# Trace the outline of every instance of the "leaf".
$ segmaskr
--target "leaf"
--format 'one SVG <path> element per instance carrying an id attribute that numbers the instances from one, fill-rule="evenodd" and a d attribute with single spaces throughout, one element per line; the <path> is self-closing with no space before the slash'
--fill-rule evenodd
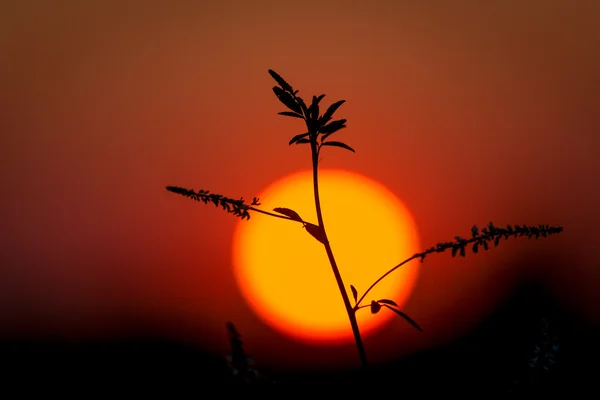
<path id="1" fill-rule="evenodd" d="M 452 257 L 455 257 L 457 252 L 459 248 L 460 247 L 454 246 L 452 247 L 452 251 L 451 253 Z"/>
<path id="2" fill-rule="evenodd" d="M 324 134 L 331 134 L 345 127 L 346 119 L 339 119 L 341 120 L 337 120 L 333 121 L 326 125 L 319 128 L 319 132 L 323 133 Z"/>
<path id="3" fill-rule="evenodd" d="M 311 105 L 308 109 L 309 117 L 312 120 L 317 120 L 319 113 L 319 106 L 317 101 L 316 103 L 316 98 L 317 97 L 313 96 L 313 101 Z"/>
<path id="4" fill-rule="evenodd" d="M 281 208 L 277 207 L 279 208 L 274 208 L 273 211 L 287 216 L 291 219 L 300 222 L 304 222 L 297 212 L 287 208 Z"/>
<path id="5" fill-rule="evenodd" d="M 316 239 L 323 244 L 326 244 L 326 238 L 325 234 L 323 230 L 320 226 L 315 225 L 311 223 L 304 223 L 304 227 L 307 231 L 310 234 Z"/>
<path id="6" fill-rule="evenodd" d="M 328 122 L 332 117 L 335 112 L 345 101 L 346 100 L 340 100 L 330 105 L 322 117 L 322 123 L 324 124 Z"/>
<path id="7" fill-rule="evenodd" d="M 296 135 L 290 140 L 289 145 L 293 144 L 294 143 L 303 138 L 304 138 L 310 134 L 307 132 L 305 133 Z"/>
<path id="8" fill-rule="evenodd" d="M 394 302 L 394 301 L 387 299 L 382 299 L 377 301 L 377 303 L 383 304 L 387 304 L 392 305 L 398 307 L 397 303 Z"/>
<path id="9" fill-rule="evenodd" d="M 281 87 L 284 90 L 289 92 L 293 92 L 291 85 L 290 85 L 278 74 L 274 71 L 270 69 L 269 68 L 268 72 Z"/>
<path id="10" fill-rule="evenodd" d="M 300 114 L 293 112 L 285 111 L 277 113 L 280 115 L 293 117 L 303 119 L 305 118 Z"/>
<path id="11" fill-rule="evenodd" d="M 370 307 L 372 315 L 373 314 L 375 314 L 379 312 L 381 308 L 381 305 L 378 303 L 374 301 L 372 301 Z"/>
<path id="12" fill-rule="evenodd" d="M 296 144 L 303 144 L 310 143 L 310 140 L 306 138 L 302 138 L 297 141 L 296 140 Z"/>
<path id="13" fill-rule="evenodd" d="M 406 314 L 399 310 L 386 305 L 383 306 L 386 307 L 399 315 L 405 319 L 414 327 L 418 330 L 422 332 L 422 330 L 420 326 Z"/>
<path id="14" fill-rule="evenodd" d="M 476 225 L 473 225 L 472 229 L 471 227 L 472 236 L 475 237 L 478 235 L 478 229 Z"/>
<path id="15" fill-rule="evenodd" d="M 304 115 L 308 115 L 308 110 L 305 103 L 301 97 L 297 96 L 296 95 L 296 100 L 304 114 Z"/>
<path id="16" fill-rule="evenodd" d="M 465 257 L 465 246 L 461 246 L 460 249 L 460 256 Z"/>
<path id="17" fill-rule="evenodd" d="M 483 241 L 482 243 L 484 250 L 488 251 L 487 250 L 489 249 L 487 241 Z"/>
<path id="18" fill-rule="evenodd" d="M 357 296 L 358 294 L 356 288 L 352 285 L 350 285 L 350 290 L 351 288 L 352 293 L 355 303 L 357 302 Z"/>
<path id="19" fill-rule="evenodd" d="M 309 112 L 310 118 L 316 122 L 319 116 L 319 102 L 324 98 L 325 94 L 321 94 L 323 95 L 317 96 L 319 97 L 313 96 L 312 101 L 312 103 L 308 110 Z"/>
<path id="20" fill-rule="evenodd" d="M 472 250 L 474 253 L 478 253 L 478 244 L 480 243 L 475 242 L 477 243 L 474 243 Z"/>
<path id="21" fill-rule="evenodd" d="M 294 99 L 291 94 L 278 87 L 272 87 L 275 94 L 282 103 L 291 110 L 301 115 L 302 111 L 300 106 Z"/>
<path id="22" fill-rule="evenodd" d="M 346 144 L 341 142 L 335 141 L 328 141 L 330 142 L 325 142 L 320 145 L 325 146 L 332 146 L 339 147 L 355 152 L 355 150 Z"/>

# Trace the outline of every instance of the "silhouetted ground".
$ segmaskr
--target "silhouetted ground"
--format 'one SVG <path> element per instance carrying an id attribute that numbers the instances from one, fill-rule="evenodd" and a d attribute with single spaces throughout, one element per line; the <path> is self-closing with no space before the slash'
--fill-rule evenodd
<path id="1" fill-rule="evenodd" d="M 397 387 L 398 393 L 483 394 L 576 394 L 589 389 L 588 395 L 600 392 L 595 386 L 599 368 L 600 347 L 597 340 L 599 332 L 584 322 L 564 313 L 538 289 L 530 285 L 524 287 L 508 302 L 470 334 L 444 347 L 429 350 L 373 369 L 368 378 L 357 371 L 322 374 L 295 374 L 291 376 L 277 376 L 276 372 L 271 374 L 279 383 L 279 390 L 301 388 L 313 385 L 343 387 L 349 390 L 358 386 L 369 386 L 375 390 L 391 385 Z M 15 341 L 0 342 L 0 361 L 3 367 L 2 386 L 24 382 L 29 386 L 40 385 L 48 390 L 78 384 L 90 388 L 140 387 L 145 391 L 160 387 L 171 387 L 199 394 L 209 387 L 231 386 L 236 383 L 223 357 L 208 356 L 183 343 L 140 338 L 115 342 L 69 344 Z M 541 318 L 547 318 L 558 335 L 559 348 L 555 355 L 556 364 L 547 372 L 540 368 L 535 369 L 528 366 L 535 344 L 540 342 Z M 254 357 L 258 363 L 261 355 L 255 353 Z"/>

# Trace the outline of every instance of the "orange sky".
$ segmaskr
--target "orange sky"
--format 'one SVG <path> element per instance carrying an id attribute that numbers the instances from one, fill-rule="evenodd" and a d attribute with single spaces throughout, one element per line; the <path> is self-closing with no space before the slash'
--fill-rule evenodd
<path id="1" fill-rule="evenodd" d="M 155 2 L 7 1 L 0 8 L 0 177 L 3 189 L 0 199 L 0 335 L 41 334 L 51 337 L 89 338 L 134 331 L 153 332 L 194 341 L 221 354 L 226 351 L 224 321 L 233 320 L 244 336 L 248 351 L 267 363 L 286 363 L 278 354 L 294 354 L 310 363 L 357 362 L 354 347 L 330 349 L 328 361 L 319 356 L 323 351 L 290 342 L 260 324 L 237 292 L 231 269 L 230 242 L 237 219 L 211 207 L 202 206 L 163 190 L 168 185 L 207 189 L 233 197 L 251 198 L 275 179 L 310 166 L 306 147 L 287 147 L 287 141 L 303 127 L 275 113 L 284 110 L 273 94 L 269 67 L 277 71 L 305 96 L 326 93 L 324 101 L 347 100 L 337 115 L 348 119 L 348 128 L 338 134 L 358 152 L 329 151 L 321 165 L 355 170 L 386 185 L 413 210 L 424 247 L 468 233 L 472 224 L 561 224 L 565 234 L 537 243 L 520 240 L 486 253 L 456 261 L 446 254 L 427 258 L 406 311 L 425 328 L 421 334 L 400 320 L 365 344 L 373 360 L 426 347 L 464 333 L 508 293 L 514 275 L 539 274 L 576 313 L 593 316 L 600 303 L 597 297 L 599 256 L 594 253 L 593 226 L 600 224 L 598 205 L 600 74 L 600 6 L 594 1 L 417 2 L 405 1 L 309 1 L 296 3 L 267 1 Z M 388 339 L 389 348 L 377 345 Z"/>

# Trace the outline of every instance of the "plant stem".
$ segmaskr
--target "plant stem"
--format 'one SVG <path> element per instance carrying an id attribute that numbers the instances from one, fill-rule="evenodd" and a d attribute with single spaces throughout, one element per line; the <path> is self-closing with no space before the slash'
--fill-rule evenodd
<path id="1" fill-rule="evenodd" d="M 510 224 L 506 229 L 494 226 L 490 223 L 489 231 L 483 231 L 483 233 L 474 232 L 472 239 L 463 239 L 457 236 L 455 242 L 442 242 L 420 253 L 416 253 L 395 266 L 388 271 L 375 281 L 363 294 L 358 300 L 354 308 L 355 311 L 359 309 L 361 303 L 366 296 L 377 284 L 394 271 L 410 261 L 420 258 L 422 263 L 426 255 L 433 253 L 439 253 L 447 250 L 452 249 L 453 258 L 456 251 L 461 248 L 461 254 L 464 258 L 464 249 L 467 245 L 474 244 L 481 244 L 485 250 L 489 249 L 485 243 L 490 242 L 494 243 L 494 247 L 498 245 L 499 238 L 504 238 L 525 236 L 529 238 L 533 237 L 537 238 L 559 233 L 563 231 L 563 227 L 558 226 L 538 225 L 540 226 L 515 225 L 514 230 Z M 474 247 L 473 252 L 477 252 Z"/>
<path id="2" fill-rule="evenodd" d="M 338 268 L 330 245 L 326 233 L 321 210 L 318 182 L 318 162 L 319 150 L 318 152 L 316 141 L 311 141 L 313 176 L 314 194 L 315 202 L 318 224 L 322 230 L 325 249 L 330 263 L 348 315 L 359 355 L 363 369 L 367 369 L 368 365 L 365 351 L 358 324 L 356 318 L 355 311 L 352 307 L 343 282 L 340 272 Z"/>
<path id="3" fill-rule="evenodd" d="M 304 222 L 297 221 L 287 216 L 280 215 L 276 214 L 266 211 L 256 208 L 252 206 L 247 206 L 247 209 L 253 211 L 264 214 L 270 216 L 275 217 L 300 223 L 302 224 Z"/>
<path id="4" fill-rule="evenodd" d="M 400 263 L 388 271 L 375 281 L 363 294 L 356 303 L 355 310 L 358 310 L 360 305 L 362 301 L 366 296 L 377 284 L 394 271 L 410 261 L 415 259 L 421 255 L 419 254 L 415 254 Z"/>

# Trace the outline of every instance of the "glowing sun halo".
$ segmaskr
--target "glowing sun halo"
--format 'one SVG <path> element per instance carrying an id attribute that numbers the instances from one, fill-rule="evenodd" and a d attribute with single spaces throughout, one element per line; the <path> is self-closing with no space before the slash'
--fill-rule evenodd
<path id="1" fill-rule="evenodd" d="M 253 212 L 250 221 L 239 221 L 234 232 L 233 245 L 233 260 L 235 276 L 243 296 L 253 310 L 267 325 L 296 340 L 314 344 L 346 343 L 353 339 L 348 317 L 323 245 L 309 235 L 300 223 L 283 220 Z M 384 186 L 358 174 L 342 170 L 322 169 L 319 173 L 319 188 L 325 228 L 349 296 L 354 305 L 349 285 L 353 284 L 361 295 L 380 275 L 419 250 L 416 227 L 410 213 L 400 200 Z M 270 211 L 277 207 L 291 208 L 306 221 L 317 224 L 311 171 L 304 171 L 287 176 L 273 183 L 260 193 L 261 209 Z M 418 262 L 401 267 L 383 280 L 372 290 L 362 304 L 383 298 L 392 299 L 401 307 L 409 298 L 418 273 Z M 379 329 L 392 318 L 400 318 L 390 310 L 382 309 L 378 315 L 372 315 L 368 308 L 357 311 L 357 318 L 363 337 Z"/>

